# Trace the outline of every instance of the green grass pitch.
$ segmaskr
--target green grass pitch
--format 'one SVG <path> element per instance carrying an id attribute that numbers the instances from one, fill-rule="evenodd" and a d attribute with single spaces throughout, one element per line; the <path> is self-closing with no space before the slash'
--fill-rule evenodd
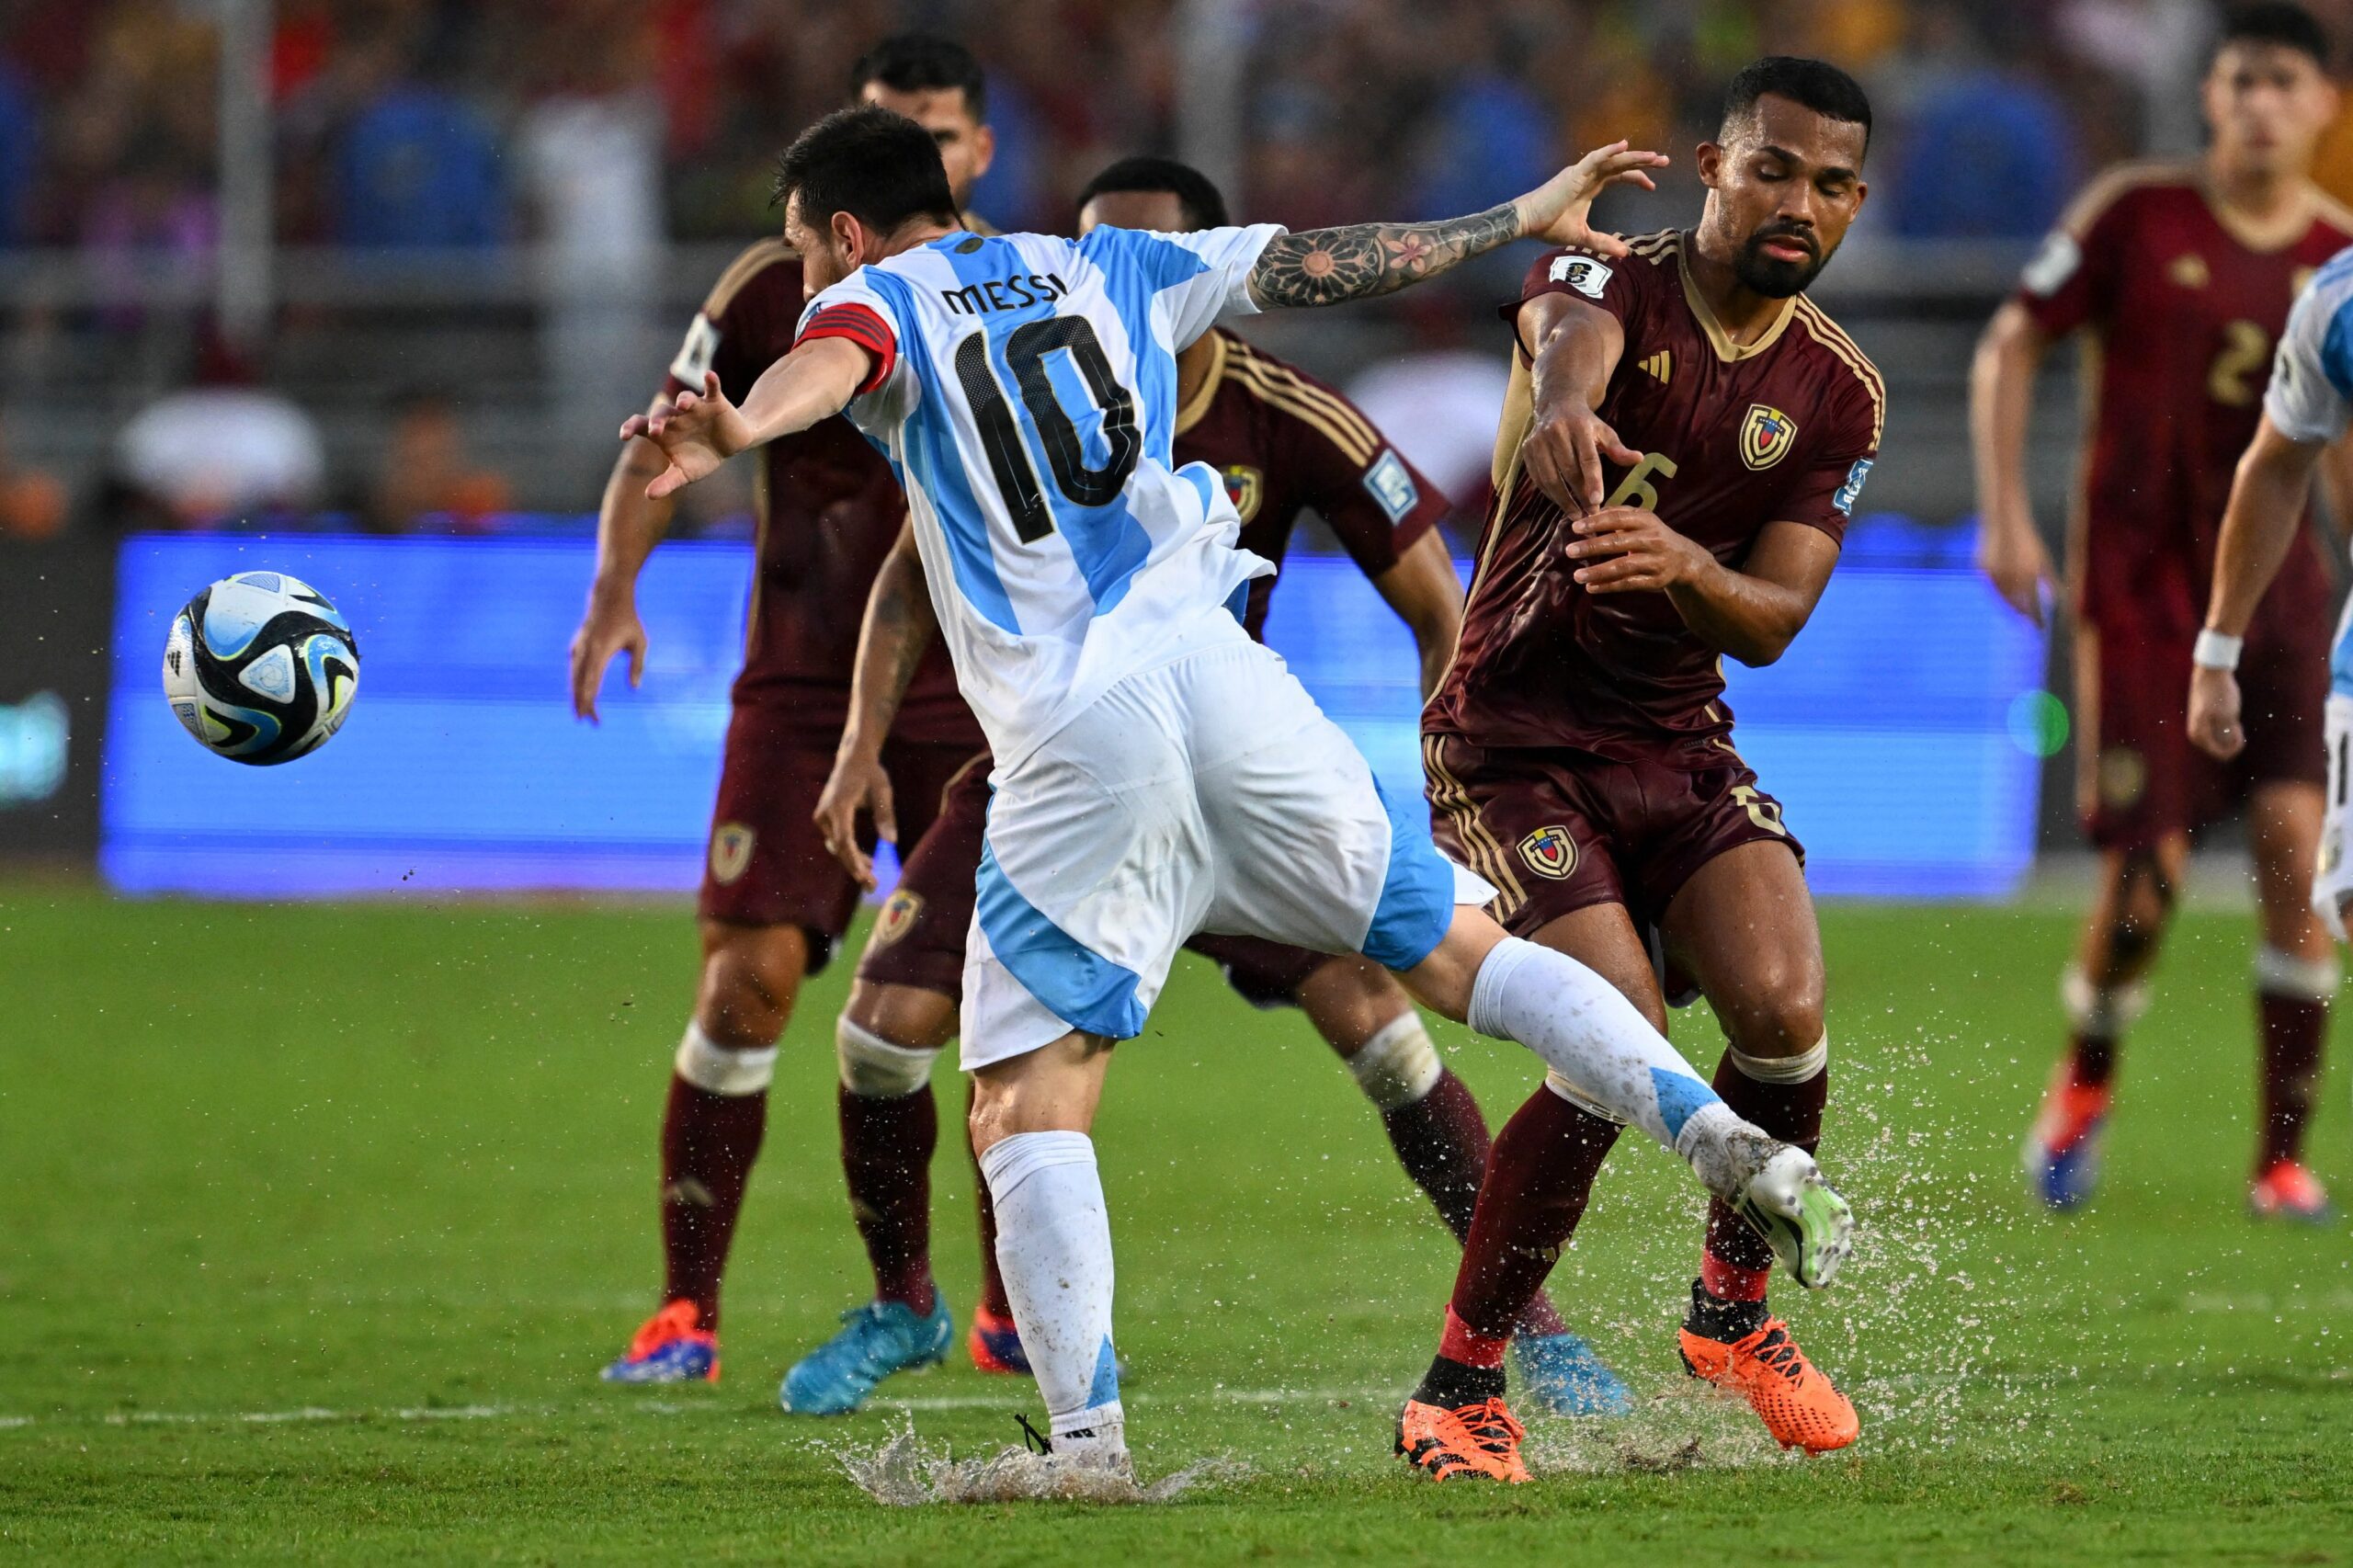
<path id="1" fill-rule="evenodd" d="M 554 907 L 226 907 L 19 886 L 0 903 L 0 1559 L 948 1563 L 1384 1562 L 2328 1562 L 2353 1557 L 2353 1251 L 2345 1233 L 2258 1228 L 2242 1213 L 2252 1094 L 2244 920 L 2190 916 L 2164 963 L 2156 1008 L 2131 1042 L 2101 1200 L 2066 1221 L 2031 1210 L 2014 1151 L 2054 1043 L 2053 979 L 2072 923 L 2052 913 L 1858 905 L 1827 912 L 1836 1081 L 1824 1159 L 1860 1211 L 1863 1246 L 1832 1291 L 1776 1290 L 1804 1344 L 1857 1397 L 1865 1436 L 1847 1454 L 1801 1463 L 1771 1452 L 1747 1415 L 1678 1377 L 1671 1337 L 1698 1246 L 1698 1199 L 1658 1150 L 1622 1144 L 1554 1290 L 1646 1399 L 1627 1420 L 1535 1425 L 1535 1487 L 1428 1486 L 1387 1457 L 1393 1405 L 1431 1349 L 1453 1249 L 1393 1164 L 1370 1109 L 1294 1016 L 1251 1014 L 1188 959 L 1143 1039 L 1120 1050 L 1098 1135 L 1120 1257 L 1119 1323 L 1138 1463 L 1148 1480 L 1215 1454 L 1240 1463 L 1165 1506 L 881 1506 L 850 1483 L 838 1456 L 871 1450 L 911 1418 L 923 1441 L 978 1455 L 1011 1440 L 1035 1391 L 962 1364 L 884 1389 L 906 1403 L 827 1424 L 779 1415 L 775 1381 L 863 1290 L 834 1150 L 830 1020 L 847 983 L 839 967 L 811 986 L 790 1038 L 728 1293 L 724 1381 L 715 1389 L 612 1391 L 593 1376 L 653 1302 L 654 1120 L 692 979 L 692 926 L 680 910 Z M 961 1323 L 974 1285 L 969 1168 L 944 1149 L 936 1177 L 939 1275 Z M 1497 1121 L 1535 1081 L 1525 1058 L 1444 1028 L 1440 1035 Z M 2341 1071 L 2327 1092 L 2313 1157 L 2353 1195 Z M 1684 1048 L 1712 1062 L 1717 1037 L 1700 1015 L 1677 1020 Z"/>

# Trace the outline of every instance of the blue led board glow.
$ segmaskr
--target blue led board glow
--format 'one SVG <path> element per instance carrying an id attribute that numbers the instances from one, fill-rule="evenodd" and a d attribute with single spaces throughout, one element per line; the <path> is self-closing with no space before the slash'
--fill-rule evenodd
<path id="1" fill-rule="evenodd" d="M 514 889 L 691 891 L 699 875 L 732 679 L 740 650 L 751 555 L 741 543 L 671 543 L 654 553 L 639 589 L 651 650 L 643 687 L 631 692 L 619 664 L 608 676 L 601 727 L 574 722 L 566 697 L 566 648 L 580 614 L 593 554 L 586 538 L 377 539 L 299 535 L 267 540 L 222 536 L 142 536 L 126 541 L 119 559 L 104 786 L 101 866 L 119 889 L 249 896 L 314 896 Z M 1779 666 L 1758 672 L 1730 666 L 1738 744 L 1808 846 L 1810 878 L 1823 893 L 1995 896 L 2013 887 L 2031 861 L 2040 761 L 2011 736 L 2010 705 L 2041 683 L 2041 634 L 2006 610 L 1963 562 L 1912 548 L 1850 548 L 1813 623 Z M 319 587 L 351 619 L 362 651 L 361 691 L 345 730 L 318 754 L 276 768 L 246 768 L 208 755 L 183 733 L 160 695 L 158 666 L 171 615 L 199 588 L 234 570 L 283 569 Z M 1420 791 L 1414 657 L 1409 635 L 1345 558 L 1295 556 L 1275 595 L 1268 634 L 1330 713 L 1356 735 L 1392 795 Z"/>

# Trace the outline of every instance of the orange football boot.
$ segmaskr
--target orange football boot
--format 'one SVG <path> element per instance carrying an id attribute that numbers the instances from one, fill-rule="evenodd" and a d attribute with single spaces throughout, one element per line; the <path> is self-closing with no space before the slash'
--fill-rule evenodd
<path id="1" fill-rule="evenodd" d="M 1811 1363 L 1788 1334 L 1786 1323 L 1776 1316 L 1739 1340 L 1728 1344 L 1702 1336 L 1685 1327 L 1679 1334 L 1680 1351 L 1688 1369 L 1694 1376 L 1745 1396 L 1774 1438 L 1785 1448 L 1801 1447 L 1811 1454 L 1835 1450 L 1852 1443 L 1859 1433 L 1859 1417 L 1850 1402 Z"/>
<path id="2" fill-rule="evenodd" d="M 2250 1188 L 2249 1203 L 2251 1211 L 2259 1218 L 2284 1218 L 2314 1224 L 2332 1222 L 2336 1213 L 2324 1187 L 2307 1167 L 2291 1159 L 2276 1162 Z"/>
<path id="3" fill-rule="evenodd" d="M 1533 1480 L 1520 1456 L 1519 1446 L 1526 1435 L 1525 1427 L 1511 1415 L 1502 1398 L 1494 1398 L 1453 1409 L 1410 1399 L 1400 1415 L 1394 1452 L 1440 1482 L 1461 1476 L 1482 1477 L 1517 1485 Z"/>
<path id="4" fill-rule="evenodd" d="M 666 1303 L 637 1330 L 627 1351 L 600 1373 L 604 1381 L 630 1383 L 661 1383 L 699 1381 L 717 1382 L 720 1373 L 716 1335 L 699 1328 L 699 1315 L 693 1300 L 680 1297 Z"/>

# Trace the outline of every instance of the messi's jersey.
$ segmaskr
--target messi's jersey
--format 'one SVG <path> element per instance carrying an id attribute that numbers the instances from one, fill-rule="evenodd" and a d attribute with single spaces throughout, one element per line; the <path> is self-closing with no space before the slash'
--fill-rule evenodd
<path id="1" fill-rule="evenodd" d="M 1239 519 L 1220 475 L 1200 463 L 1175 466 L 1176 354 L 1225 316 L 1255 312 L 1246 280 L 1262 250 L 1282 230 L 1267 225 L 1172 235 L 1099 227 L 1079 241 L 1033 234 L 985 237 L 960 231 L 857 271 L 810 301 L 801 333 L 846 336 L 870 350 L 874 370 L 847 412 L 889 459 L 903 483 L 938 614 L 963 691 L 1007 769 L 1121 677 L 1177 655 L 1214 613 L 1272 565 L 1235 547 Z"/>
<path id="2" fill-rule="evenodd" d="M 2274 427 L 2290 439 L 2307 444 L 2336 442 L 2353 423 L 2353 247 L 2347 247 L 2324 264 L 2295 300 L 2279 339 L 2262 408 Z M 2332 691 L 2353 695 L 2353 606 L 2348 606 L 2330 656 Z M 2250 639 L 2266 629 L 2271 607 L 2268 595 L 2250 631 Z"/>

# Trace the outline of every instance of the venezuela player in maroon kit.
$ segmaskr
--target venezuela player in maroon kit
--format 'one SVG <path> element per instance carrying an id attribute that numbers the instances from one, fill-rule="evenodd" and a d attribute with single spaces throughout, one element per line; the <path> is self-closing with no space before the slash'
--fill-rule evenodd
<path id="1" fill-rule="evenodd" d="M 1654 961 L 1708 997 L 1730 1038 L 1713 1087 L 1738 1114 L 1810 1152 L 1818 1141 L 1827 1086 L 1823 959 L 1797 843 L 1733 744 L 1719 659 L 1770 664 L 1805 625 L 1838 557 L 1844 528 L 1881 439 L 1883 388 L 1870 363 L 1802 291 L 1833 255 L 1861 202 L 1870 108 L 1850 77 L 1819 61 L 1771 56 L 1743 70 L 1729 87 L 1719 140 L 1698 150 L 1707 204 L 1697 228 L 1631 240 L 1627 256 L 1563 249 L 1538 259 L 1510 319 L 1519 341 L 1496 449 L 1495 490 L 1453 670 L 1425 714 L 1425 758 L 1438 843 L 1499 890 L 1492 911 L 1510 932 L 1571 954 L 1609 979 L 1664 1030 L 1667 996 Z M 1527 1480 L 1500 1367 L 1506 1335 L 1569 1240 L 1620 1126 L 1552 1076 L 1497 1135 L 1435 1361 L 1400 1418 L 1398 1452 L 1431 1475 Z M 1679 1349 L 1690 1372 L 1743 1393 L 1783 1445 L 1835 1449 L 1857 1436 L 1854 1408 L 1805 1358 L 1765 1302 L 1771 1252 L 1721 1200 L 1712 1205 Z"/>
<path id="2" fill-rule="evenodd" d="M 1455 651 L 1462 596 L 1438 523 L 1447 502 L 1340 393 L 1220 329 L 1178 357 L 1176 460 L 1206 463 L 1223 474 L 1244 525 L 1238 545 L 1280 565 L 1302 510 L 1313 507 L 1414 634 L 1427 695 Z M 870 805 L 887 835 L 909 847 L 904 875 L 871 933 L 840 1029 L 844 1076 L 864 1088 L 859 1115 L 888 1116 L 898 1098 L 929 1104 L 924 1090 L 935 1054 L 954 1036 L 990 795 L 986 766 L 961 774 L 926 832 L 908 812 L 875 737 L 895 733 L 892 710 L 931 632 L 931 605 L 910 537 L 877 578 L 850 722 L 823 810 L 831 840 L 860 878 L 872 876 L 858 834 L 859 807 Z M 1387 972 L 1362 958 L 1327 956 L 1255 938 L 1201 935 L 1189 943 L 1256 1006 L 1300 1006 L 1375 1105 L 1401 1162 L 1459 1238 L 1466 1233 L 1489 1149 L 1485 1125 L 1471 1091 L 1439 1059 L 1408 996 Z M 929 1164 L 937 1131 L 926 1124 L 920 1137 L 845 1152 L 856 1218 L 870 1242 L 928 1279 Z M 1199 172 L 1165 158 L 1131 158 L 1103 171 L 1081 197 L 1081 223 L 1177 232 L 1222 227 L 1228 222 L 1222 196 Z M 1518 1358 L 1531 1394 L 1548 1409 L 1565 1414 L 1617 1413 L 1631 1406 L 1626 1391 L 1538 1293 L 1515 1321 Z M 855 1312 L 843 1331 L 787 1375 L 790 1408 L 824 1412 L 854 1408 L 892 1367 Z M 985 1370 L 1029 1370 L 995 1259 L 994 1221 L 981 1184 L 983 1298 L 974 1313 L 972 1355 Z M 1261 636 L 1275 578 L 1254 582 L 1243 619 L 1252 636 Z"/>
<path id="3" fill-rule="evenodd" d="M 811 819 L 844 723 L 861 610 L 868 590 L 904 517 L 905 501 L 884 459 L 843 418 L 768 446 L 757 458 L 758 546 L 745 664 L 736 684 L 699 910 L 704 958 L 693 1016 L 676 1057 L 661 1134 L 664 1301 L 605 1378 L 635 1383 L 716 1378 L 720 1282 L 748 1176 L 760 1146 L 776 1050 L 802 978 L 823 967 L 856 912 L 860 891 L 826 849 Z M 642 437 L 625 445 L 602 501 L 596 583 L 571 654 L 574 706 L 591 720 L 607 664 L 626 650 L 632 686 L 642 673 L 646 639 L 634 603 L 635 576 L 669 522 L 673 502 L 647 500 L 644 489 L 667 460 Z M 736 397 L 791 348 L 804 300 L 800 260 L 780 239 L 755 243 L 721 277 L 688 331 L 664 392 L 701 387 L 709 370 Z M 991 160 L 981 74 L 970 53 L 946 40 L 914 35 L 886 40 L 858 62 L 851 91 L 932 130 L 960 205 Z M 985 741 L 959 694 L 946 657 L 931 657 L 918 674 L 885 759 L 917 825 L 960 771 L 985 757 Z M 943 1355 L 952 1335 L 943 1308 L 926 1300 L 919 1307 Z"/>
<path id="4" fill-rule="evenodd" d="M 2187 730 L 2186 692 L 2233 473 L 2256 431 L 2277 340 L 2302 281 L 2353 236 L 2353 217 L 2320 195 L 2306 175 L 2316 140 L 2335 111 L 2321 28 L 2297 6 L 2268 4 L 2232 15 L 2202 86 L 2211 144 L 2194 164 L 2127 165 L 2095 183 L 2027 268 L 2019 294 L 1995 317 L 1979 352 L 1972 396 L 1987 571 L 2014 606 L 2036 617 L 2049 565 L 2028 504 L 2022 453 L 2037 363 L 2056 339 L 2082 331 L 2098 348 L 2089 360 L 2093 416 L 2069 553 L 2076 662 L 2080 810 L 2102 863 L 2101 887 L 2061 992 L 2073 1034 L 2023 1150 L 2039 1195 L 2053 1208 L 2072 1208 L 2090 1196 L 2120 1035 L 2139 1014 L 2195 830 L 2245 804 L 2263 928 L 2253 973 L 2261 1040 L 2261 1103 L 2249 1200 L 2257 1213 L 2325 1218 L 2327 1199 L 2300 1158 L 2338 971 L 2329 937 L 2308 903 L 2323 823 L 2330 583 L 2308 528 L 2256 614 L 2245 649 L 2245 746 L 2227 765 L 2195 750 Z"/>

